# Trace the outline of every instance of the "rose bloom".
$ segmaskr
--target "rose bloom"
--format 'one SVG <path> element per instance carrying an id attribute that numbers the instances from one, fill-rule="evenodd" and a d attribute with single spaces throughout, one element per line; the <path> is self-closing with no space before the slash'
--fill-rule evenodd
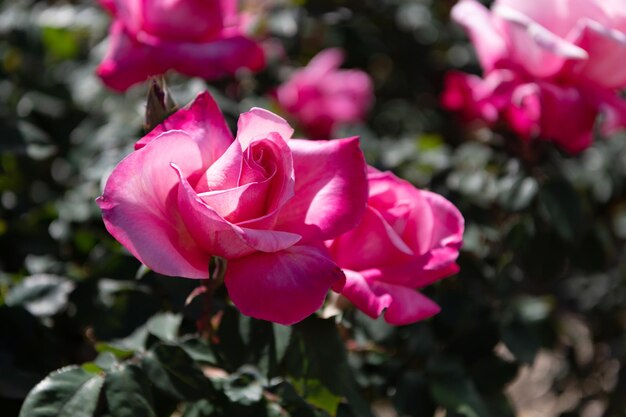
<path id="1" fill-rule="evenodd" d="M 434 282 L 458 272 L 456 261 L 463 237 L 464 219 L 456 207 L 440 195 L 419 189 L 389 172 L 382 172 L 370 167 L 368 172 L 369 196 L 366 213 L 356 228 L 327 243 L 331 256 L 346 274 L 346 283 L 340 292 L 358 308 L 373 318 L 379 317 L 385 310 L 384 319 L 391 324 L 402 325 L 424 319 L 438 313 L 440 309 L 433 301 L 416 291 Z"/>
<path id="2" fill-rule="evenodd" d="M 114 19 L 109 32 L 109 46 L 105 57 L 96 72 L 106 85 L 114 90 L 123 91 L 151 76 L 162 74 L 171 69 L 186 75 L 212 79 L 232 74 L 242 67 L 255 71 L 262 69 L 265 65 L 264 53 L 260 45 L 242 34 L 237 7 L 237 0 L 152 0 L 148 1 L 134 0 L 100 0 L 101 4 L 112 14 Z"/>
<path id="3" fill-rule="evenodd" d="M 626 124 L 626 103 L 619 98 L 618 92 L 626 87 L 626 9 L 622 0 L 496 0 L 491 11 L 475 0 L 461 0 L 452 10 L 452 18 L 465 27 L 476 49 L 485 78 L 455 72 L 448 74 L 442 101 L 444 107 L 461 112 L 465 120 L 479 119 L 491 125 L 502 119 L 524 139 L 539 138 L 553 141 L 570 153 L 576 153 L 588 147 L 592 142 L 594 124 L 598 114 L 603 113 L 602 131 L 608 135 Z"/>
<path id="4" fill-rule="evenodd" d="M 311 137 L 317 139 L 328 139 L 336 127 L 341 124 L 358 122 L 363 120 L 373 101 L 373 89 L 371 80 L 365 72 L 358 70 L 343 70 L 339 68 L 344 59 L 343 51 L 339 49 L 333 48 L 322 51 L 311 60 L 307 66 L 294 72 L 290 79 L 279 87 L 276 92 L 276 98 L 280 106 L 298 121 Z"/>
<path id="5" fill-rule="evenodd" d="M 356 225 L 366 208 L 367 192 L 366 166 L 357 138 L 328 141 L 290 140 L 293 130 L 284 120 L 270 112 L 256 108 L 239 116 L 237 138 L 233 138 L 216 104 L 208 93 L 203 93 L 188 107 L 175 113 L 136 144 L 136 150 L 119 163 L 108 178 L 103 194 L 98 200 L 107 230 L 142 263 L 160 274 L 193 278 L 208 278 L 210 257 L 219 256 L 228 260 L 224 283 L 234 304 L 246 315 L 283 324 L 291 324 L 303 319 L 321 306 L 330 287 L 339 289 L 345 280 L 342 272 L 328 254 L 322 241 L 337 237 Z"/>

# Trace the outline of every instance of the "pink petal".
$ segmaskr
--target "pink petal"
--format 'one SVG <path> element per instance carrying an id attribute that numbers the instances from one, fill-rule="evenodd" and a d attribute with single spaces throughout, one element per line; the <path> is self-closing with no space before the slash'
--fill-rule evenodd
<path id="1" fill-rule="evenodd" d="M 105 225 L 108 231 L 140 261 L 156 272 L 166 275 L 193 278 L 208 278 L 208 267 L 210 255 L 203 251 L 197 246 L 178 216 L 176 204 L 178 177 L 168 165 L 173 162 L 178 164 L 192 175 L 203 167 L 197 144 L 184 133 L 172 132 L 164 134 L 144 148 L 131 154 L 118 164 L 107 181 L 103 195 L 97 201 L 102 211 Z"/>
<path id="2" fill-rule="evenodd" d="M 264 52 L 259 44 L 241 35 L 223 36 L 204 42 L 179 42 L 160 39 L 146 35 L 142 37 L 141 42 L 129 36 L 120 21 L 115 21 L 110 30 L 110 43 L 108 52 L 98 69 L 98 74 L 107 86 L 118 91 L 124 91 L 135 84 L 144 81 L 151 76 L 165 73 L 168 69 L 173 69 L 183 74 L 208 79 L 215 79 L 234 74 L 238 69 L 246 68 L 252 71 L 258 71 L 265 66 Z"/>
<path id="3" fill-rule="evenodd" d="M 413 254 L 411 250 L 378 212 L 373 208 L 368 206 L 362 219 L 358 226 L 332 241 L 329 250 L 333 258 L 342 268 L 357 271 L 405 261 Z"/>
<path id="4" fill-rule="evenodd" d="M 143 1 L 143 19 L 142 30 L 164 39 L 183 41 L 200 41 L 208 39 L 222 31 L 222 14 L 221 3 L 217 1 L 195 0 L 170 0 L 166 1 Z"/>
<path id="5" fill-rule="evenodd" d="M 368 174 L 369 188 L 369 194 L 368 205 L 376 209 L 398 234 L 401 238 L 411 249 L 411 254 L 420 255 L 428 251 L 431 247 L 431 242 L 434 224 L 434 215 L 422 192 L 406 181 L 397 177 L 390 172 L 381 172 L 370 169 Z"/>
<path id="6" fill-rule="evenodd" d="M 105 0 L 100 3 L 112 12 L 123 24 L 128 32 L 134 36 L 141 30 L 142 14 L 142 6 L 143 0 Z"/>
<path id="7" fill-rule="evenodd" d="M 525 15 L 511 8 L 504 6 L 495 6 L 493 11 L 502 21 L 502 28 L 510 44 L 510 56 L 513 61 L 524 68 L 532 75 L 538 77 L 551 77 L 560 71 L 567 60 L 584 60 L 589 58 L 586 51 L 554 33 L 547 28 L 534 21 Z"/>
<path id="8" fill-rule="evenodd" d="M 428 253 L 405 262 L 358 271 L 370 281 L 384 282 L 395 285 L 405 286 L 411 288 L 422 288 L 432 284 L 442 279 L 455 275 L 459 271 L 459 267 L 454 261 L 458 256 L 458 250 L 446 247 L 435 249 Z"/>
<path id="9" fill-rule="evenodd" d="M 117 91 L 124 91 L 134 84 L 144 81 L 151 76 L 165 72 L 166 70 L 160 62 L 155 62 L 154 57 L 154 53 L 150 47 L 139 43 L 133 39 L 120 20 L 115 20 L 111 26 L 109 32 L 109 43 L 107 51 L 103 60 L 97 68 L 97 74 L 102 80 L 107 87 Z"/>
<path id="10" fill-rule="evenodd" d="M 521 134 L 525 133 L 515 122 L 526 119 L 534 121 L 538 132 L 529 132 L 544 139 L 554 141 L 567 151 L 573 154 L 580 152 L 591 145 L 593 129 L 598 110 L 581 91 L 574 87 L 564 87 L 554 84 L 542 82 L 519 87 L 513 97 L 513 102 L 508 117 L 513 127 Z"/>
<path id="11" fill-rule="evenodd" d="M 253 40 L 239 34 L 229 35 L 225 34 L 208 42 L 191 43 L 163 42 L 156 45 L 156 53 L 175 70 L 185 75 L 198 77 L 210 80 L 216 79 L 235 74 L 239 70 L 244 68 L 254 72 L 261 70 L 265 67 L 265 53 L 260 44 Z"/>
<path id="12" fill-rule="evenodd" d="M 386 294 L 390 296 L 392 300 L 384 315 L 385 321 L 393 325 L 404 325 L 409 324 L 426 319 L 440 312 L 440 307 L 431 300 L 413 289 L 401 286 L 376 282 L 372 284 L 378 294 Z"/>
<path id="13" fill-rule="evenodd" d="M 343 279 L 343 273 L 325 254 L 323 250 L 309 246 L 294 246 L 283 251 L 271 254 L 257 253 L 229 262 L 224 283 L 233 302 L 243 314 L 259 319 L 290 325 L 302 320 L 320 308 L 331 285 Z"/>
<path id="14" fill-rule="evenodd" d="M 377 318 L 381 315 L 383 311 L 391 305 L 393 301 L 391 295 L 383 291 L 376 291 L 377 287 L 374 286 L 360 274 L 357 272 L 344 268 L 343 270 L 346 276 L 346 282 L 340 293 L 349 300 L 359 309 L 372 318 Z"/>
<path id="15" fill-rule="evenodd" d="M 266 197 L 270 183 L 269 179 L 263 182 L 251 183 L 231 189 L 214 191 L 198 194 L 202 201 L 215 210 L 223 218 L 232 223 L 236 223 L 260 217 L 264 215 L 266 211 Z"/>
<path id="16" fill-rule="evenodd" d="M 274 252 L 290 247 L 300 240 L 301 236 L 296 234 L 272 230 L 256 230 L 235 225 L 227 221 L 197 195 L 179 168 L 172 166 L 178 174 L 179 180 L 178 195 L 177 199 L 180 216 L 197 245 L 210 254 L 230 259 L 249 255 L 255 251 Z"/>
<path id="17" fill-rule="evenodd" d="M 420 192 L 430 207 L 433 214 L 434 222 L 432 229 L 431 241 L 429 247 L 434 248 L 447 247 L 459 250 L 463 242 L 464 224 L 464 219 L 457 207 L 441 195 L 425 190 L 420 190 Z"/>
<path id="18" fill-rule="evenodd" d="M 305 69 L 308 76 L 319 78 L 339 68 L 344 60 L 345 59 L 343 50 L 339 48 L 328 48 L 318 53 L 315 57 L 313 57 Z"/>
<path id="19" fill-rule="evenodd" d="M 303 241 L 308 239 L 327 240 L 338 236 L 356 226 L 365 212 L 368 189 L 364 157 L 359 147 L 358 137 L 329 141 L 290 140 L 289 144 L 293 155 L 295 175 L 295 196 L 287 202 L 281 211 L 277 229 L 294 232 L 303 236 Z"/>
<path id="20" fill-rule="evenodd" d="M 574 63 L 572 71 L 597 85 L 611 89 L 624 88 L 626 84 L 626 68 L 623 64 L 626 60 L 626 33 L 605 27 L 597 22 L 586 19 L 579 24 L 582 24 L 575 43 L 588 52 L 589 60 Z"/>
<path id="21" fill-rule="evenodd" d="M 234 139 L 218 106 L 210 94 L 206 91 L 199 94 L 192 102 L 169 117 L 134 145 L 136 150 L 141 148 L 165 131 L 174 130 L 180 130 L 184 131 L 197 142 L 200 146 L 205 166 L 211 166 L 230 146 Z"/>
<path id="22" fill-rule="evenodd" d="M 238 141 L 234 141 L 227 149 L 214 163 L 210 165 L 205 174 L 195 186 L 196 192 L 206 192 L 216 190 L 230 189 L 238 186 L 242 168 L 243 160 L 243 153 L 240 145 Z"/>
<path id="23" fill-rule="evenodd" d="M 286 141 L 290 139 L 294 131 L 292 127 L 281 117 L 269 111 L 258 108 L 254 108 L 249 111 L 240 115 L 238 122 L 237 139 L 240 143 L 244 151 L 254 139 L 262 138 L 266 138 L 268 134 L 273 132 L 278 134 L 282 139 Z"/>
<path id="24" fill-rule="evenodd" d="M 461 0 L 452 9 L 452 18 L 467 30 L 474 46 L 475 46 L 483 70 L 487 72 L 494 68 L 499 61 L 507 56 L 506 40 L 494 24 L 489 10 L 484 6 L 475 0 Z"/>

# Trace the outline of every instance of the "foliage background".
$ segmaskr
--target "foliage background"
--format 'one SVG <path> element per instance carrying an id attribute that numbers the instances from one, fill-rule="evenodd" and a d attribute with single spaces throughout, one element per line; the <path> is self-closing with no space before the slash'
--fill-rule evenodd
<path id="1" fill-rule="evenodd" d="M 193 334 L 204 309 L 199 300 L 185 306 L 185 298 L 198 283 L 147 272 L 106 233 L 94 200 L 100 193 L 103 178 L 141 136 L 147 86 L 138 86 L 123 96 L 106 91 L 92 73 L 102 55 L 109 17 L 91 1 L 6 0 L 0 4 L 0 405 L 3 417 L 17 415 L 28 392 L 51 372 L 64 366 L 33 393 L 21 414 L 31 416 L 326 416 L 549 416 L 626 416 L 626 257 L 626 138 L 600 139 L 579 157 L 569 157 L 544 142 L 525 149 L 503 129 L 493 132 L 479 126 L 464 128 L 437 104 L 444 73 L 454 67 L 479 74 L 475 56 L 461 29 L 448 21 L 452 0 L 308 0 L 273 2 L 260 26 L 286 54 L 274 54 L 267 69 L 258 75 L 244 74 L 209 85 L 233 128 L 238 114 L 255 105 L 279 110 L 269 97 L 280 81 L 326 46 L 341 46 L 347 51 L 346 66 L 365 69 L 375 81 L 376 102 L 365 124 L 340 128 L 335 137 L 359 134 L 369 162 L 446 196 L 460 208 L 466 219 L 465 243 L 460 259 L 461 273 L 425 290 L 444 310 L 430 321 L 394 328 L 351 309 L 332 319 L 312 317 L 292 329 L 242 317 L 217 293 L 211 345 Z M 168 81 L 176 103 L 185 104 L 207 84 L 170 74 Z"/>

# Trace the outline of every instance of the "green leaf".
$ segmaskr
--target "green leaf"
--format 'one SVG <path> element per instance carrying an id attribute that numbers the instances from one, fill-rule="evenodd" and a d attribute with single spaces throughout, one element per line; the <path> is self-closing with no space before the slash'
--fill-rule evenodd
<path id="1" fill-rule="evenodd" d="M 182 321 L 182 315 L 165 312 L 156 315 L 149 319 L 146 326 L 149 332 L 150 333 L 165 341 L 175 341 L 177 338 L 179 328 Z"/>
<path id="2" fill-rule="evenodd" d="M 283 408 L 288 411 L 291 417 L 311 417 L 326 416 L 327 414 L 320 410 L 314 408 L 301 397 L 293 386 L 287 382 L 281 381 L 271 389 L 280 397 L 280 402 Z"/>
<path id="3" fill-rule="evenodd" d="M 215 365 L 217 364 L 217 360 L 210 346 L 203 340 L 194 337 L 185 340 L 180 343 L 180 347 L 196 362 L 201 362 L 210 364 Z"/>
<path id="4" fill-rule="evenodd" d="M 312 379 L 305 379 L 301 380 L 295 380 L 291 382 L 297 387 L 298 391 L 303 393 L 303 395 L 309 403 L 325 411 L 331 415 L 335 414 L 339 405 L 341 402 L 341 397 L 334 394 L 325 387 L 318 381 L 313 379 Z"/>
<path id="5" fill-rule="evenodd" d="M 103 383 L 105 378 L 99 374 L 90 373 L 77 366 L 70 366 L 54 372 L 47 377 L 34 387 L 27 397 L 20 412 L 20 417 L 90 417 L 94 415 Z"/>
<path id="6" fill-rule="evenodd" d="M 104 343 L 98 343 L 94 346 L 97 352 L 102 353 L 108 352 L 112 354 L 119 359 L 125 359 L 133 355 L 134 350 L 130 349 L 125 349 L 121 347 L 115 345 Z"/>
<path id="7" fill-rule="evenodd" d="M 232 402 L 247 406 L 259 402 L 263 397 L 263 379 L 260 373 L 255 368 L 248 366 L 244 366 L 225 381 L 224 386 L 224 393 Z"/>
<path id="8" fill-rule="evenodd" d="M 215 408 L 209 401 L 205 400 L 201 400 L 194 403 L 188 404 L 185 407 L 184 413 L 183 413 L 182 417 L 208 417 L 213 416 L 213 411 L 214 413 Z"/>
<path id="9" fill-rule="evenodd" d="M 45 27 L 42 30 L 42 39 L 45 46 L 52 56 L 58 59 L 70 59 L 75 57 L 80 50 L 80 45 L 78 33 L 65 28 Z"/>
<path id="10" fill-rule="evenodd" d="M 164 392 L 179 400 L 193 401 L 209 397 L 213 390 L 210 382 L 204 375 L 192 359 L 181 347 L 172 345 L 162 344 L 157 345 L 144 356 L 142 360 L 142 367 L 154 385 Z"/>
<path id="11" fill-rule="evenodd" d="M 9 291 L 5 299 L 5 303 L 9 306 L 22 306 L 35 316 L 50 316 L 55 314 L 66 306 L 69 294 L 74 288 L 74 283 L 66 278 L 53 275 L 41 274 L 27 277 Z"/>
<path id="12" fill-rule="evenodd" d="M 155 417 L 156 414 L 153 408 L 152 399 L 152 394 L 149 381 L 139 367 L 131 364 L 117 367 L 108 372 L 104 382 L 104 394 L 107 401 L 109 412 L 116 417 Z"/>
<path id="13" fill-rule="evenodd" d="M 310 379 L 316 379 L 335 395 L 346 397 L 350 406 L 356 414 L 362 417 L 374 417 L 368 405 L 362 398 L 348 363 L 344 344 L 340 337 L 333 319 L 325 320 L 312 316 L 294 326 L 294 330 L 297 334 L 298 338 L 292 338 L 290 349 L 291 358 L 287 361 L 291 374 L 297 378 Z"/>
<path id="14" fill-rule="evenodd" d="M 491 415 L 472 381 L 464 373 L 462 364 L 452 358 L 446 358 L 441 357 L 431 359 L 429 366 L 431 386 L 431 393 L 434 399 L 441 405 L 466 417 L 488 417 Z"/>
<path id="15" fill-rule="evenodd" d="M 537 182 L 534 178 L 530 177 L 514 176 L 516 177 L 504 177 L 499 183 L 499 187 L 500 191 L 499 196 L 499 203 L 506 209 L 512 211 L 519 211 L 524 209 L 530 205 L 537 194 L 539 187 Z"/>
<path id="16" fill-rule="evenodd" d="M 569 242 L 575 242 L 580 239 L 583 233 L 585 225 L 584 213 L 581 203 L 581 199 L 575 190 L 569 182 L 562 180 L 553 180 L 543 185 L 539 194 L 539 200 L 541 204 L 542 212 L 547 221 L 553 226 L 561 238 Z"/>

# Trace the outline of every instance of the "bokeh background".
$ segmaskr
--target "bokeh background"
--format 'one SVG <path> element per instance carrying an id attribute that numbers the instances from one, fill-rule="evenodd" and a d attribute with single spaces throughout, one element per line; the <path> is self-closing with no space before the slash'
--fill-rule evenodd
<path id="1" fill-rule="evenodd" d="M 168 73 L 168 84 L 174 101 L 183 106 L 204 88 L 212 91 L 233 129 L 238 114 L 257 105 L 281 113 L 271 96 L 276 87 L 323 48 L 342 47 L 346 54 L 345 67 L 365 70 L 375 83 L 375 102 L 365 123 L 337 128 L 334 138 L 360 134 L 368 162 L 445 196 L 458 206 L 467 221 L 459 274 L 424 290 L 443 310 L 431 320 L 397 328 L 353 310 L 344 311 L 336 328 L 333 320 L 312 319 L 290 329 L 241 317 L 230 305 L 219 303 L 218 335 L 210 348 L 191 336 L 203 309 L 184 300 L 198 283 L 161 276 L 145 270 L 107 234 L 94 200 L 100 193 L 104 178 L 142 135 L 147 85 L 139 85 L 123 95 L 106 90 L 93 72 L 103 53 L 110 17 L 93 1 L 3 0 L 0 4 L 0 415 L 17 415 L 28 392 L 52 371 L 76 363 L 91 372 L 111 373 L 125 360 L 148 354 L 148 358 L 176 357 L 180 372 L 191 379 L 173 395 L 158 381 L 149 396 L 153 415 L 174 416 L 352 416 L 400 416 L 477 417 L 626 416 L 626 137 L 597 138 L 593 146 L 575 158 L 546 143 L 524 146 L 504 128 L 491 130 L 479 125 L 464 125 L 438 105 L 445 73 L 452 69 L 480 73 L 473 49 L 460 27 L 448 20 L 453 0 L 336 0 L 248 1 L 263 13 L 256 29 L 270 51 L 268 68 L 257 75 L 246 72 L 212 83 Z M 115 415 L 112 399 L 107 397 L 89 415 Z M 208 379 L 226 395 L 208 399 L 200 391 Z"/>

